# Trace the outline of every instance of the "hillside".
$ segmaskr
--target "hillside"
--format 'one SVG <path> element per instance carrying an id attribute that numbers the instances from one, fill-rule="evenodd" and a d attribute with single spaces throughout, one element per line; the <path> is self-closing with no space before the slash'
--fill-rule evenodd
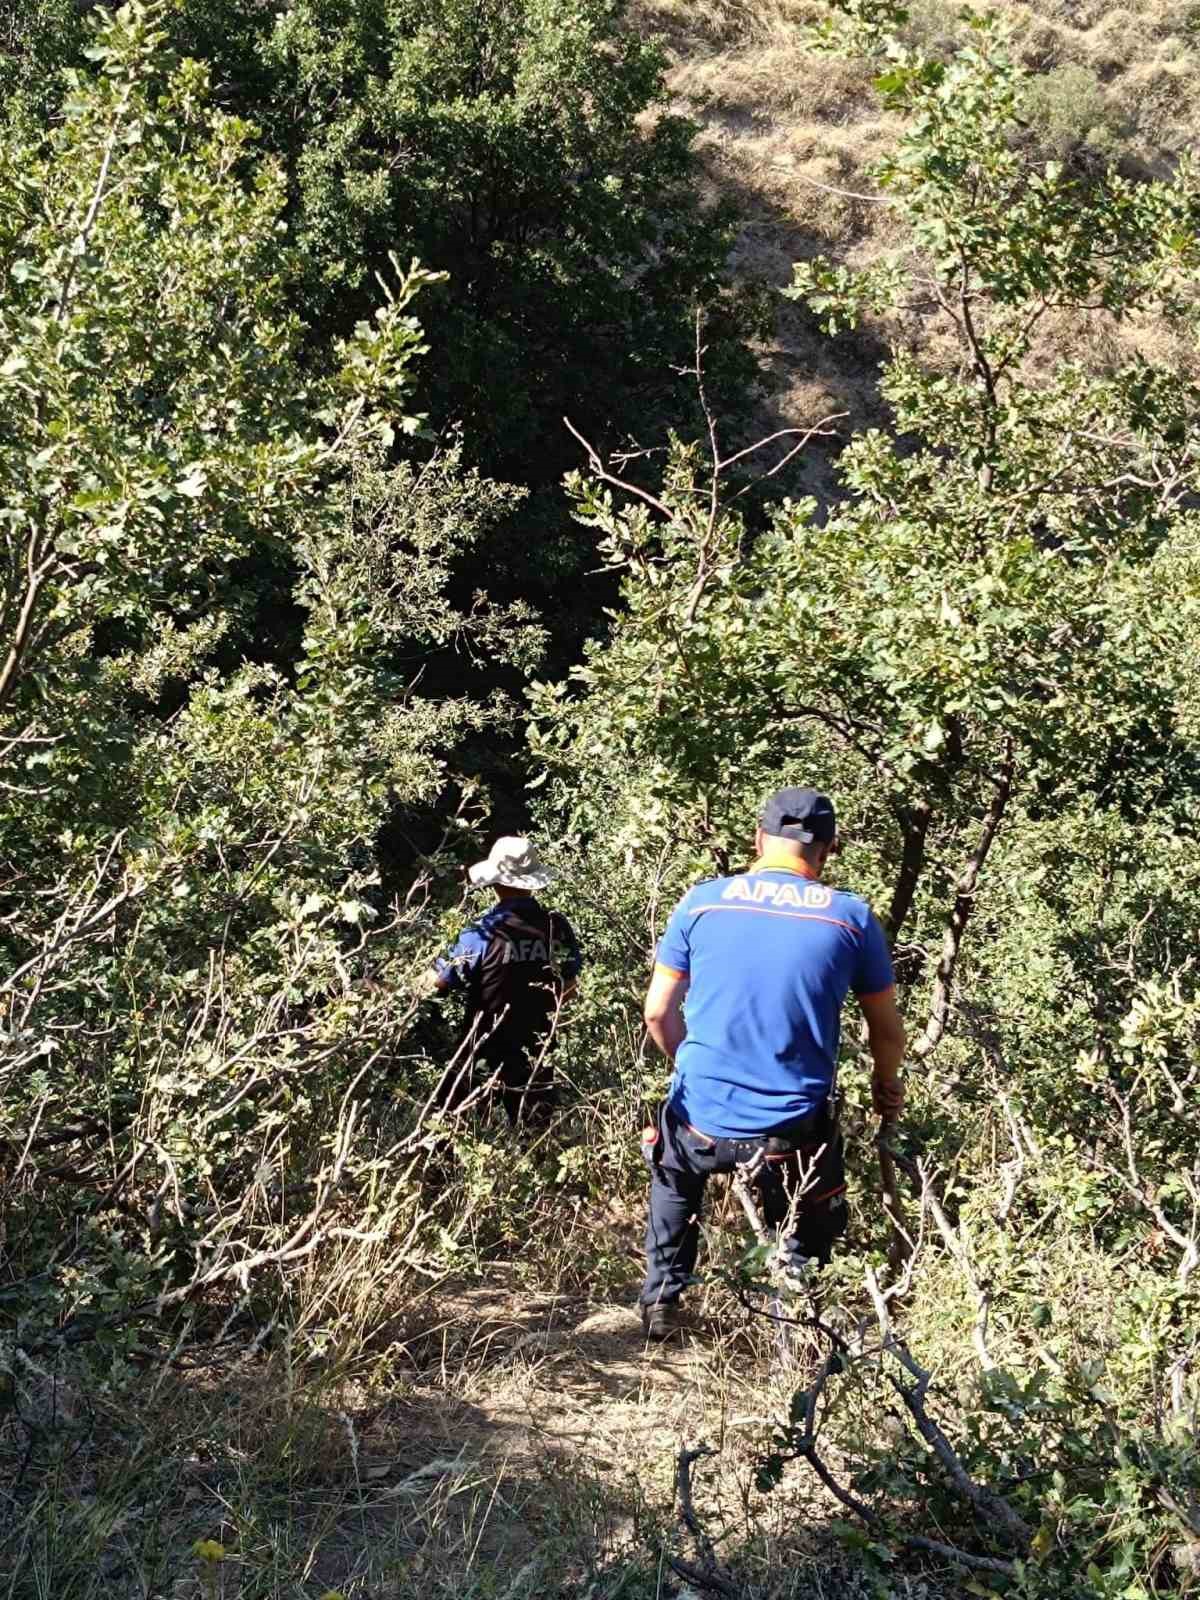
<path id="1" fill-rule="evenodd" d="M 872 192 L 871 169 L 896 135 L 899 122 L 880 109 L 869 65 L 814 55 L 806 46 L 805 29 L 828 11 L 808 0 L 637 0 L 637 22 L 668 50 L 676 109 L 697 121 L 711 193 L 731 198 L 743 218 L 733 259 L 740 282 L 777 289 L 790 282 L 792 262 L 820 255 L 859 269 L 902 244 L 906 225 Z M 1027 103 L 1030 161 L 1057 160 L 1086 172 L 1114 162 L 1131 176 L 1160 175 L 1171 170 L 1195 142 L 1200 120 L 1195 90 L 1200 80 L 1200 6 L 1180 0 L 1130 8 L 1062 1 L 1058 4 L 983 6 L 1007 15 L 1015 32 L 1015 56 L 1036 75 Z M 833 341 L 818 331 L 811 316 L 775 296 L 775 337 L 761 347 L 765 378 L 757 425 L 763 432 L 847 410 L 842 433 L 885 420 L 875 386 L 879 366 L 893 338 L 931 358 L 940 348 L 940 329 L 932 318 L 915 315 L 901 323 L 869 322 Z M 1089 365 L 1108 366 L 1134 345 L 1148 355 L 1195 366 L 1194 353 L 1153 325 L 1115 327 L 1091 317 L 1085 330 L 1065 318 L 1043 328 L 1045 353 L 1086 346 Z M 949 56 L 967 40 L 959 6 L 944 0 L 916 0 L 909 8 L 908 42 L 935 55 Z M 826 460 L 814 454 L 793 487 L 822 495 L 832 488 Z"/>

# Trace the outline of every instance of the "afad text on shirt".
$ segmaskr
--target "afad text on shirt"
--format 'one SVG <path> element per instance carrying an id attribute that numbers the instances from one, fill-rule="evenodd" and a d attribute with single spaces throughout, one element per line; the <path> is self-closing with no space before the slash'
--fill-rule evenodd
<path id="1" fill-rule="evenodd" d="M 788 907 L 811 910 L 827 909 L 832 903 L 833 891 L 824 884 L 810 882 L 802 884 L 787 882 L 780 883 L 764 877 L 747 878 L 739 877 L 730 881 L 723 891 L 721 898 L 727 901 L 741 901 L 757 904 L 769 904 L 779 908 Z"/>

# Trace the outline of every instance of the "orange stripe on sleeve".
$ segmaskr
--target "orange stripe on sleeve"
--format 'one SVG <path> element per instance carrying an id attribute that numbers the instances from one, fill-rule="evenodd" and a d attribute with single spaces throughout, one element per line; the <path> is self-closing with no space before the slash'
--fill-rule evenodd
<path id="1" fill-rule="evenodd" d="M 682 979 L 688 977 L 690 974 L 656 962 L 654 969 L 656 973 L 660 973 L 675 979 Z"/>

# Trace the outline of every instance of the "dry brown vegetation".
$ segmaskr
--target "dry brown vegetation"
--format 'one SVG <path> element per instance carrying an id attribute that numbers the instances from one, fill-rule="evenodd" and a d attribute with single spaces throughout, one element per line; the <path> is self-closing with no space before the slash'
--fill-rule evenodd
<path id="1" fill-rule="evenodd" d="M 638 0 L 638 25 L 660 37 L 669 55 L 676 108 L 697 121 L 712 194 L 730 197 L 743 217 L 733 257 L 741 281 L 778 289 L 790 282 L 792 262 L 822 255 L 859 268 L 902 244 L 905 226 L 872 192 L 871 170 L 899 131 L 872 91 L 872 67 L 816 55 L 806 46 L 806 29 L 828 11 L 815 0 Z M 1011 3 L 996 7 L 1012 21 L 1016 57 L 1035 74 L 1028 103 L 1030 157 L 1065 161 L 1093 171 L 1111 162 L 1134 174 L 1164 173 L 1192 146 L 1200 120 L 1193 89 L 1200 77 L 1200 6 L 1188 0 L 1124 7 L 1060 0 L 1038 5 Z M 848 410 L 844 433 L 885 420 L 876 387 L 878 367 L 892 341 L 919 346 L 927 359 L 949 355 L 936 323 L 915 317 L 904 324 L 867 321 L 858 331 L 829 340 L 803 309 L 780 300 L 774 308 L 774 336 L 763 344 L 763 404 L 754 426 L 782 425 Z M 1113 365 L 1135 347 L 1149 358 L 1194 364 L 1194 357 L 1152 324 L 1115 328 L 1092 316 L 1085 336 L 1088 364 Z M 961 7 L 947 0 L 912 0 L 908 40 L 935 55 L 948 55 L 964 43 Z M 1061 319 L 1044 325 L 1039 360 L 1080 351 L 1080 329 Z M 813 452 L 794 487 L 820 495 L 832 488 L 827 459 Z"/>
<path id="2" fill-rule="evenodd" d="M 637 1600 L 692 1593 L 671 1574 L 667 1555 L 687 1549 L 676 1524 L 675 1477 L 678 1450 L 702 1441 L 714 1452 L 695 1473 L 695 1507 L 736 1562 L 739 1594 L 797 1600 L 865 1600 L 871 1589 L 827 1527 L 831 1509 L 815 1480 L 800 1474 L 770 1500 L 755 1491 L 754 1474 L 770 1419 L 785 1415 L 794 1380 L 778 1372 L 763 1325 L 747 1319 L 719 1284 L 696 1296 L 694 1332 L 684 1346 L 647 1347 L 631 1301 L 639 1222 L 632 1210 L 594 1202 L 579 1215 L 580 1234 L 605 1235 L 624 1257 L 627 1284 L 555 1289 L 550 1263 L 537 1262 L 540 1290 L 525 1286 L 519 1261 L 478 1268 L 469 1279 L 431 1281 L 424 1296 L 406 1284 L 402 1317 L 347 1360 L 308 1362 L 292 1338 L 239 1359 L 148 1367 L 139 1403 L 116 1405 L 28 1362 L 17 1385 L 21 1425 L 4 1433 L 0 1451 L 22 1535 L 8 1555 L 9 1596 L 172 1596 L 174 1600 L 275 1600 L 336 1595 L 412 1600 L 538 1595 Z M 710 1242 L 718 1260 L 730 1267 L 742 1241 L 729 1203 Z M 376 1314 L 398 1287 L 354 1262 L 354 1274 L 373 1289 Z M 902 1594 L 942 1595 L 936 1582 L 900 1580 Z"/>

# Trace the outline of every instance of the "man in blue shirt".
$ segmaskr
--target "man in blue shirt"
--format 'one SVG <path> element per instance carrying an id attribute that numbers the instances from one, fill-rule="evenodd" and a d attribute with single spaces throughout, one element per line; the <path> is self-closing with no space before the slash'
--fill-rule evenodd
<path id="1" fill-rule="evenodd" d="M 576 936 L 565 915 L 541 906 L 535 893 L 553 880 L 554 871 L 539 861 L 535 847 L 526 838 L 506 837 L 497 841 L 487 859 L 470 868 L 471 883 L 494 888 L 498 903 L 464 929 L 450 951 L 435 963 L 433 985 L 438 992 L 463 992 L 466 998 L 466 1027 L 442 1088 L 441 1109 L 451 1110 L 471 1093 L 482 1066 L 485 1079 L 499 1074 L 502 1101 L 511 1123 L 539 1129 L 549 1122 L 555 1104 L 550 1056 L 561 1008 L 573 991 L 583 961 Z"/>
<path id="2" fill-rule="evenodd" d="M 843 1001 L 852 990 L 865 1016 L 873 1062 L 873 1105 L 883 1119 L 895 1119 L 903 1106 L 900 1068 L 905 1045 L 887 942 L 879 923 L 864 900 L 820 882 L 837 837 L 835 813 L 830 798 L 811 789 L 788 788 L 767 801 L 756 836 L 757 861 L 744 873 L 698 884 L 676 906 L 660 943 L 644 1013 L 654 1043 L 674 1062 L 674 1073 L 657 1128 L 648 1131 L 643 1148 L 651 1169 L 650 1212 L 646 1238 L 647 1274 L 640 1299 L 646 1335 L 663 1340 L 680 1330 L 679 1299 L 695 1268 L 703 1190 L 711 1172 L 726 1172 L 762 1153 L 757 1183 L 768 1224 L 784 1228 L 788 1255 L 828 1262 L 833 1241 L 845 1230 L 845 1187 L 841 1139 L 831 1105 Z"/>

